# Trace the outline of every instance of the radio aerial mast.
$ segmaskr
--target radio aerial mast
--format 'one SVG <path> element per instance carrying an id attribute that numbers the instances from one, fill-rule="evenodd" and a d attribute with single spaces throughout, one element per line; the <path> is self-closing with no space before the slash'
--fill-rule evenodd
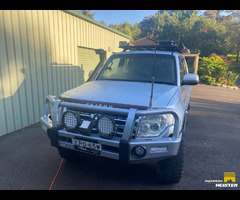
<path id="1" fill-rule="evenodd" d="M 155 69 L 156 55 L 156 45 L 158 44 L 155 44 L 155 49 L 154 58 L 152 72 L 152 79 L 151 88 L 151 92 L 149 104 L 149 109 L 152 109 L 153 105 L 153 91 L 154 87 L 155 75 Z M 156 29 L 158 29 L 158 24 L 159 18 L 158 20 L 159 16 L 159 12 L 158 10 L 157 19 L 157 25 Z"/>

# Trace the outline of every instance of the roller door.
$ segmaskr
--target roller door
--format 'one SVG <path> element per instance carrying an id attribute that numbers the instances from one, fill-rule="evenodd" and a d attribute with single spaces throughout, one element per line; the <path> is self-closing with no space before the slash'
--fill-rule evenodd
<path id="1" fill-rule="evenodd" d="M 88 78 L 89 71 L 94 70 L 94 69 L 98 64 L 100 61 L 100 55 L 96 53 L 97 52 L 93 49 L 79 47 L 78 50 L 78 65 L 80 66 L 81 70 L 80 69 L 81 74 L 79 74 L 80 82 L 81 83 L 85 82 Z"/>

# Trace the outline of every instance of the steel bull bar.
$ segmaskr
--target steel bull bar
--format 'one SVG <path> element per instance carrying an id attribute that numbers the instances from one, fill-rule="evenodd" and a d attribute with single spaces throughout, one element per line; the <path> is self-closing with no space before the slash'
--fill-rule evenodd
<path id="1" fill-rule="evenodd" d="M 109 114 L 119 116 L 123 116 L 127 117 L 124 129 L 123 134 L 120 140 L 116 140 L 110 139 L 108 140 L 99 138 L 100 142 L 104 140 L 105 144 L 107 143 L 111 143 L 118 147 L 119 147 L 119 155 L 113 158 L 124 162 L 128 162 L 135 161 L 139 160 L 131 156 L 131 149 L 138 145 L 142 145 L 147 148 L 148 154 L 143 158 L 141 160 L 152 159 L 160 157 L 164 157 L 176 155 L 178 151 L 182 136 L 179 126 L 179 117 L 178 113 L 174 110 L 169 108 L 153 109 L 149 110 L 139 110 L 131 108 L 127 109 L 108 107 L 96 106 L 83 104 L 73 103 L 56 100 L 56 96 L 52 96 L 48 95 L 46 99 L 44 110 L 44 114 L 40 121 L 42 130 L 49 136 L 50 140 L 52 146 L 59 147 L 59 133 L 61 134 L 63 126 L 62 127 L 61 123 L 62 112 L 64 107 L 72 109 L 76 109 L 78 111 L 92 113 L 96 113 L 108 115 Z M 174 116 L 175 120 L 172 137 L 166 138 L 157 137 L 153 138 L 139 138 L 133 139 L 132 136 L 135 120 L 140 116 L 155 115 L 159 114 L 171 114 Z M 165 145 L 166 149 L 162 151 L 156 152 L 151 152 L 150 148 L 155 146 L 157 147 Z M 65 135 L 69 134 L 72 138 L 76 134 L 64 131 Z M 50 111 L 49 106 L 52 106 L 51 119 L 49 117 Z M 97 139 L 91 136 L 83 136 L 83 138 L 92 138 Z"/>

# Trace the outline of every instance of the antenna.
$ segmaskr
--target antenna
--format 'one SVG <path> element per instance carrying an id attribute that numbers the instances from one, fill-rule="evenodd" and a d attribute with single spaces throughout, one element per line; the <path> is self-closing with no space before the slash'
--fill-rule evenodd
<path id="1" fill-rule="evenodd" d="M 156 55 L 157 44 L 155 42 L 155 48 L 154 59 L 153 63 L 152 76 L 151 91 L 150 99 L 149 104 L 149 109 L 152 109 L 153 105 L 153 91 L 155 79 L 155 69 Z M 157 21 L 157 30 L 158 28 L 158 24 L 159 12 L 158 10 Z"/>
<path id="2" fill-rule="evenodd" d="M 153 68 L 152 72 L 153 70 L 152 75 L 152 79 L 151 88 L 151 92 L 149 104 L 149 109 L 152 109 L 153 105 L 153 91 L 155 79 L 155 69 L 156 55 L 156 43 L 155 46 L 155 50 L 154 57 Z"/>

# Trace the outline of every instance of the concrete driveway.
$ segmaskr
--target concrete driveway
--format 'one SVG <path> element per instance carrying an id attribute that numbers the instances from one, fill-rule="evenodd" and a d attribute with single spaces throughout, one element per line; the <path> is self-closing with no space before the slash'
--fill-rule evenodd
<path id="1" fill-rule="evenodd" d="M 186 132 L 185 165 L 183 176 L 179 184 L 161 185 L 157 182 L 154 166 L 150 164 L 134 165 L 125 165 L 116 161 L 92 156 L 83 156 L 79 161 L 73 162 L 69 162 L 63 160 L 59 174 L 55 177 L 59 167 L 61 160 L 55 148 L 50 146 L 48 137 L 42 133 L 38 123 L 32 126 L 16 132 L 0 137 L 0 189 L 23 190 L 48 190 L 54 178 L 54 182 L 52 186 L 52 190 L 73 190 L 92 189 L 109 190 L 113 189 L 138 190 L 150 189 L 157 190 L 178 189 L 191 190 L 198 189 L 202 190 L 229 189 L 240 189 L 240 90 L 233 90 L 224 88 L 202 85 L 192 87 L 191 108 Z M 206 183 L 206 180 L 224 180 L 224 172 L 235 172 L 238 185 L 236 188 L 221 188 L 217 187 L 212 183 Z"/>

